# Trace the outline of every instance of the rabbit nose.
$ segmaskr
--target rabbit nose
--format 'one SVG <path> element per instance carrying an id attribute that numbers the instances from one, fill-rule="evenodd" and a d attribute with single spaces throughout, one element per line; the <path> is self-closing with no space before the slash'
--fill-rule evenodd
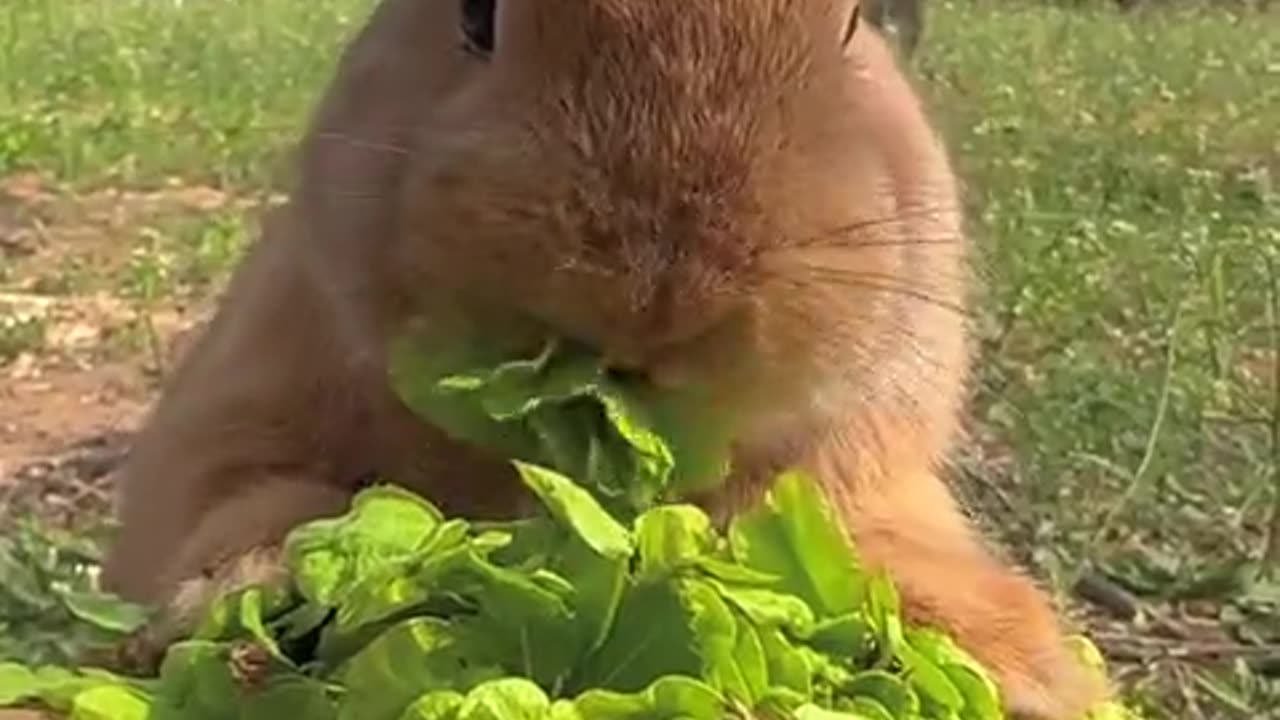
<path id="1" fill-rule="evenodd" d="M 609 353 L 604 356 L 604 366 L 610 374 L 633 377 L 642 376 L 646 373 L 646 364 L 634 355 L 621 355 L 614 353 Z"/>
<path id="2" fill-rule="evenodd" d="M 607 373 L 616 379 L 631 381 L 645 381 L 649 374 L 649 363 L 647 358 L 635 348 L 613 347 L 602 353 L 603 364 Z"/>
<path id="3" fill-rule="evenodd" d="M 675 390 L 686 386 L 690 380 L 687 368 L 679 362 L 661 361 L 655 358 L 642 361 L 636 358 L 629 360 L 620 360 L 610 357 L 605 364 L 606 372 L 614 379 L 624 383 L 645 386 L 655 390 Z"/>

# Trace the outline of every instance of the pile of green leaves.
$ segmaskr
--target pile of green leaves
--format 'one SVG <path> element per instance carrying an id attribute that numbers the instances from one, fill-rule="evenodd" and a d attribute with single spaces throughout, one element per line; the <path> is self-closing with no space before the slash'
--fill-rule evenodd
<path id="1" fill-rule="evenodd" d="M 545 512 L 511 522 L 476 522 L 447 517 L 428 500 L 388 485 L 360 493 L 345 516 L 310 522 L 291 533 L 284 550 L 293 583 L 289 587 L 251 587 L 220 600 L 191 639 L 171 646 L 157 678 L 133 679 L 104 674 L 0 664 L 0 705 L 33 701 L 79 720 L 298 718 L 302 720 L 720 720 L 734 717 L 809 720 L 998 720 L 1004 717 L 995 687 L 985 670 L 943 634 L 904 623 L 895 589 L 885 576 L 864 571 L 814 482 L 799 473 L 783 473 L 760 506 L 738 517 L 722 533 L 693 505 L 660 502 L 678 480 L 676 459 L 698 453 L 665 440 L 591 362 L 550 351 L 536 359 L 473 375 L 430 375 L 405 352 L 395 366 L 396 384 L 411 405 L 452 431 L 511 447 L 517 474 Z M 704 468 L 722 462 L 723 451 L 699 446 Z M 1095 713 L 1098 719 L 1125 717 L 1116 706 Z"/>
<path id="2" fill-rule="evenodd" d="M 93 539 L 36 521 L 25 519 L 16 521 L 0 535 L 0 660 L 17 657 L 34 664 L 68 664 L 82 656 L 85 649 L 109 644 L 145 621 L 145 613 L 96 590 L 95 572 L 101 561 L 97 544 Z"/>

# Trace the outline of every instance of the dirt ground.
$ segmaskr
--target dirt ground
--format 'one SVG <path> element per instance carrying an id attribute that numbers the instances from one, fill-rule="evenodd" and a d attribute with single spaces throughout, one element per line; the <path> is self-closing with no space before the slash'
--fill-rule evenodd
<path id="1" fill-rule="evenodd" d="M 218 192 L 184 188 L 145 194 L 105 191 L 76 196 L 27 175 L 0 180 L 0 520 L 35 511 L 49 519 L 72 523 L 99 515 L 109 504 L 109 475 L 127 449 L 128 440 L 180 348 L 212 304 L 212 298 L 175 286 L 161 297 L 140 301 L 130 291 L 130 276 L 141 241 L 165 223 L 225 206 L 230 201 Z"/>

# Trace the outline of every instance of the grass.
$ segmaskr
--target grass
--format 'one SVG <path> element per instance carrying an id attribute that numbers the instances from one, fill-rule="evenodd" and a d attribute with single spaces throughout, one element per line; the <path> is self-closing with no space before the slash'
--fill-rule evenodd
<path id="1" fill-rule="evenodd" d="M 1280 61 L 1280 14 L 1235 17 L 1226 11 L 1189 7 L 1121 15 L 1103 7 L 1064 9 L 1022 2 L 970 1 L 935 4 L 916 68 L 965 180 L 973 232 L 982 247 L 987 284 L 980 321 L 984 352 L 973 404 L 974 443 L 962 456 L 962 490 L 989 511 L 987 521 L 1028 562 L 1065 592 L 1081 577 L 1103 580 L 1140 599 L 1136 619 L 1094 617 L 1105 647 L 1132 662 L 1122 675 L 1128 689 L 1177 717 L 1260 718 L 1280 703 L 1280 575 L 1266 549 L 1280 490 Z M 334 51 L 367 12 L 369 0 L 262 0 L 236 4 L 207 0 L 7 0 L 0 9 L 0 178 L 34 170 L 55 183 L 60 204 L 81 208 L 103 188 L 162 193 L 209 185 L 238 198 L 263 198 L 281 178 L 289 144 L 332 67 Z M 0 286 L 35 287 L 67 295 L 103 288 L 147 307 L 209 294 L 233 264 L 255 219 L 241 207 L 155 209 L 143 204 L 130 221 L 103 232 L 122 259 L 97 273 L 72 264 L 34 270 L 0 251 Z M 0 323 L 0 362 L 39 343 L 39 324 Z"/>
<path id="2" fill-rule="evenodd" d="M 364 1 L 300 2 L 265 0 L 230 5 L 214 0 L 75 0 L 57 3 L 46 0 L 11 0 L 0 12 L 0 44 L 5 70 L 0 77 L 0 172 L 32 167 L 81 184 L 112 182 L 154 184 L 170 176 L 236 186 L 264 183 L 279 166 L 268 159 L 295 131 L 312 97 L 332 67 L 332 51 L 370 4 Z"/>

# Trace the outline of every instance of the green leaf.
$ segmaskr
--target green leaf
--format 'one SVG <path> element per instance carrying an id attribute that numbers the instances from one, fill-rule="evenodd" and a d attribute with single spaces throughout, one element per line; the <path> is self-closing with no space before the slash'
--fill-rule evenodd
<path id="1" fill-rule="evenodd" d="M 413 412 L 455 438 L 466 440 L 506 456 L 531 461 L 540 459 L 535 438 L 518 423 L 504 423 L 493 418 L 485 408 L 494 401 L 486 402 L 484 395 L 500 370 L 469 371 L 464 368 L 481 367 L 495 360 L 473 344 L 461 344 L 451 347 L 426 347 L 415 331 L 411 330 L 394 339 L 388 349 L 388 378 L 393 391 Z M 538 366 L 540 360 L 511 362 L 517 372 L 528 365 Z"/>
<path id="2" fill-rule="evenodd" d="M 583 720 L 723 720 L 729 704 L 720 694 L 704 682 L 688 677 L 673 675 L 659 678 L 640 691 L 629 694 L 600 690 L 589 690 L 572 701 Z"/>
<path id="3" fill-rule="evenodd" d="M 551 513 L 557 520 L 574 530 L 588 546 L 604 557 L 615 558 L 626 558 L 633 552 L 631 534 L 602 508 L 587 491 L 562 475 L 551 470 L 523 463 L 515 462 L 516 467 L 525 484 L 538 495 Z"/>
<path id="4" fill-rule="evenodd" d="M 105 593 L 86 591 L 66 590 L 59 594 L 67 608 L 75 617 L 100 629 L 120 635 L 127 635 L 142 627 L 148 620 L 149 613 L 144 607 L 130 603 L 111 595 Z"/>
<path id="5" fill-rule="evenodd" d="M 607 417 L 612 426 L 633 450 L 633 461 L 635 465 L 635 475 L 631 482 L 637 491 L 633 494 L 642 506 L 652 502 L 666 488 L 675 464 L 672 453 L 666 442 L 647 425 L 639 409 L 624 394 L 605 392 L 600 397 Z"/>
<path id="6" fill-rule="evenodd" d="M 289 593 L 285 589 L 270 587 L 249 587 L 223 597 L 213 604 L 205 619 L 193 635 L 194 640 L 211 640 L 252 639 L 279 659 L 284 657 L 274 636 L 266 629 L 266 618 L 279 612 L 286 608 L 290 599 Z"/>
<path id="7" fill-rule="evenodd" d="M 0 708 L 37 702 L 46 707 L 64 714 L 70 712 L 76 698 L 89 690 L 102 687 L 120 687 L 145 698 L 144 682 L 127 680 L 106 671 L 89 669 L 77 672 L 54 666 L 46 666 L 35 670 L 15 663 L 1 663 L 0 668 Z"/>
<path id="8" fill-rule="evenodd" d="M 986 674 L 981 665 L 967 652 L 957 645 L 952 638 L 933 628 L 918 627 L 905 629 L 903 635 L 905 641 L 919 651 L 940 664 L 952 664 L 966 667 L 982 674 Z M 994 691 L 995 687 L 994 681 L 991 686 Z"/>
<path id="9" fill-rule="evenodd" d="M 1140 714 L 1116 701 L 1108 701 L 1090 709 L 1083 720 L 1145 720 Z M 1252 706 L 1246 707 L 1245 712 L 1253 712 Z"/>
<path id="10" fill-rule="evenodd" d="M 806 698 L 813 696 L 813 671 L 804 653 L 797 647 L 777 628 L 763 628 L 758 631 L 767 664 L 767 675 L 771 684 L 770 693 L 785 688 Z"/>
<path id="11" fill-rule="evenodd" d="M 504 362 L 488 369 L 478 369 L 485 358 L 473 348 L 453 348 L 447 354 L 436 348 L 429 350 L 408 334 L 391 344 L 390 369 L 392 387 L 410 408 L 452 436 L 522 462 L 549 466 L 561 473 L 590 484 L 620 492 L 634 474 L 633 462 L 623 438 L 610 425 L 597 392 L 604 368 L 600 361 L 568 343 L 552 342 L 536 358 Z"/>
<path id="12" fill-rule="evenodd" d="M 545 692 L 534 683 L 522 678 L 503 678 L 485 683 L 472 690 L 466 697 L 456 712 L 456 720 L 545 720 L 550 713 L 551 703 Z"/>
<path id="13" fill-rule="evenodd" d="M 793 717 L 796 710 L 809 702 L 811 693 L 798 691 L 790 688 L 776 685 L 769 688 L 767 692 L 760 698 L 751 710 L 754 717 L 774 718 L 779 717 L 788 718 Z"/>
<path id="14" fill-rule="evenodd" d="M 903 643 L 897 650 L 897 656 L 906 669 L 910 682 L 924 697 L 953 712 L 962 710 L 965 705 L 965 698 L 941 667 L 907 643 Z"/>
<path id="15" fill-rule="evenodd" d="M 620 512 L 632 514 L 650 504 L 667 484 L 671 465 L 665 461 L 665 448 L 660 452 L 641 440 L 648 440 L 638 428 L 625 426 L 631 422 L 617 411 L 610 417 L 610 400 L 596 393 L 563 405 L 543 408 L 525 421 L 537 438 L 547 465 L 589 487 Z"/>
<path id="16" fill-rule="evenodd" d="M 849 704 L 849 708 L 855 712 L 871 720 L 897 720 L 904 717 L 919 717 L 915 715 L 896 715 L 883 704 L 876 699 L 869 697 L 855 697 Z"/>
<path id="17" fill-rule="evenodd" d="M 364 491 L 355 497 L 350 511 L 342 517 L 313 521 L 294 530 L 286 539 L 285 549 L 295 581 L 306 600 L 322 605 L 335 605 L 346 590 L 379 571 L 406 558 L 418 555 L 431 541 L 443 522 L 443 517 L 434 506 L 417 495 L 392 486 L 381 486 Z"/>
<path id="18" fill-rule="evenodd" d="M 467 537 L 467 525 L 461 521 L 451 520 L 439 525 L 418 553 L 389 559 L 379 567 L 366 567 L 365 575 L 346 588 L 339 602 L 332 633 L 347 635 L 426 602 L 435 595 L 458 590 L 467 584 L 474 568 L 487 562 L 483 556 L 492 550 L 492 545 Z"/>
<path id="19" fill-rule="evenodd" d="M 936 630 L 923 628 L 911 628 L 904 631 L 905 641 L 923 656 L 939 666 L 963 697 L 965 710 L 968 715 L 985 720 L 1000 720 L 1003 716 L 998 687 L 987 671 L 971 656 L 961 648 L 949 637 Z"/>
<path id="20" fill-rule="evenodd" d="M 485 635 L 495 657 L 505 658 L 509 670 L 550 686 L 560 680 L 570 669 L 578 657 L 579 647 L 572 641 L 574 617 L 568 605 L 568 599 L 550 590 L 521 573 L 491 565 L 478 566 L 481 588 L 474 594 L 482 612 L 467 625 L 478 635 Z"/>
<path id="21" fill-rule="evenodd" d="M 723 403 L 695 391 L 673 392 L 638 383 L 622 383 L 606 380 L 601 394 L 616 404 L 613 422 L 646 429 L 646 434 L 661 441 L 664 450 L 654 454 L 650 474 L 661 479 L 661 485 L 677 495 L 688 496 L 712 491 L 728 477 L 731 467 L 730 458 L 732 444 L 738 429 L 738 414 Z M 624 426 L 620 431 L 627 436 L 629 431 Z"/>
<path id="22" fill-rule="evenodd" d="M 338 716 L 337 706 L 324 684 L 304 677 L 284 677 L 271 681 L 266 687 L 247 698 L 239 716 L 240 720 L 279 720 L 283 718 L 296 718 L 300 720 L 336 720 Z"/>
<path id="23" fill-rule="evenodd" d="M 898 656 L 900 648 L 906 644 L 901 616 L 901 600 L 896 588 L 887 574 L 879 572 L 870 576 L 866 584 L 867 594 L 867 611 L 872 629 L 876 632 L 882 656 L 886 658 Z"/>
<path id="24" fill-rule="evenodd" d="M 715 539 L 709 517 L 700 509 L 691 505 L 667 505 L 652 508 L 638 517 L 635 523 L 635 533 L 638 545 L 639 573 L 642 577 L 655 577 L 673 572 L 690 565 L 713 549 Z"/>
<path id="25" fill-rule="evenodd" d="M 57 605 L 57 597 L 49 593 L 41 581 L 39 571 L 16 545 L 4 538 L 0 538 L 0 593 L 17 606 L 28 608 L 36 612 L 47 612 Z"/>
<path id="26" fill-rule="evenodd" d="M 795 720 L 881 720 L 880 718 L 868 716 L 855 712 L 834 711 L 821 708 L 815 705 L 806 705 L 797 709 L 795 713 Z"/>
<path id="27" fill-rule="evenodd" d="M 733 659 L 737 669 L 736 675 L 740 678 L 745 692 L 743 698 L 748 705 L 753 705 L 766 695 L 770 686 L 769 666 L 764 645 L 758 630 L 739 613 L 733 613 L 736 624 L 735 642 Z"/>
<path id="28" fill-rule="evenodd" d="M 592 395 L 603 375 L 603 366 L 599 359 L 582 353 L 562 351 L 557 342 L 546 346 L 541 356 L 530 361 L 516 361 L 500 366 L 468 389 L 481 390 L 481 404 L 490 417 L 502 421 L 523 418 L 546 406 L 558 404 Z M 441 384 L 447 387 L 457 383 L 447 379 Z"/>
<path id="29" fill-rule="evenodd" d="M 454 720 L 458 715 L 458 708 L 462 707 L 462 702 L 466 697 L 462 693 L 454 691 L 432 691 L 414 701 L 398 720 Z"/>
<path id="30" fill-rule="evenodd" d="M 730 528 L 730 539 L 735 559 L 752 569 L 779 577 L 778 590 L 801 597 L 821 616 L 845 615 L 859 610 L 864 594 L 858 559 L 816 484 L 801 473 L 789 472 L 782 474 L 760 505 L 734 519 Z"/>
<path id="31" fill-rule="evenodd" d="M 37 675 L 30 669 L 22 665 L 14 663 L 0 663 L 0 707 L 12 705 L 38 696 L 41 686 Z"/>
<path id="32" fill-rule="evenodd" d="M 387 599 L 409 601 L 433 594 L 447 614 L 452 606 L 458 633 L 465 632 L 472 650 L 484 648 L 484 657 L 499 661 L 511 671 L 550 683 L 565 673 L 577 656 L 578 646 L 572 642 L 575 618 L 568 605 L 573 588 L 549 570 L 543 568 L 532 573 L 498 566 L 481 555 L 494 545 L 477 541 L 420 559 L 415 568 L 400 569 L 399 574 L 367 584 L 339 609 L 339 619 L 322 642 L 320 653 L 325 658 L 342 657 L 346 648 L 363 643 L 372 619 L 386 617 Z M 460 608 L 470 609 L 466 616 L 456 616 Z M 402 585 L 407 591 L 395 590 Z"/>
<path id="33" fill-rule="evenodd" d="M 316 631 L 328 621 L 332 613 L 332 608 L 309 602 L 305 602 L 280 616 L 273 624 L 279 631 L 283 640 L 297 640 Z"/>
<path id="34" fill-rule="evenodd" d="M 86 690 L 78 695 L 73 702 L 69 720 L 147 720 L 150 716 L 151 705 L 147 698 L 126 687 L 111 685 L 105 685 Z"/>
<path id="35" fill-rule="evenodd" d="M 629 693 L 639 692 L 660 678 L 669 675 L 701 676 L 702 662 L 696 652 L 690 616 L 671 582 L 646 582 L 631 585 L 625 590 L 612 628 L 601 647 L 586 660 L 579 663 L 571 688 L 580 691 L 598 689 Z"/>
<path id="36" fill-rule="evenodd" d="M 710 584 L 693 580 L 677 580 L 676 585 L 690 618 L 690 623 L 694 638 L 694 650 L 702 660 L 702 675 L 711 686 L 731 699 L 746 703 L 752 703 L 756 696 L 754 690 L 760 685 L 764 671 L 762 649 L 747 660 L 751 667 L 745 670 L 739 663 L 737 638 L 738 622 L 729 606 Z M 749 671 L 755 671 L 752 678 L 747 676 Z"/>
<path id="37" fill-rule="evenodd" d="M 41 703 L 54 710 L 61 712 L 69 712 L 75 697 L 86 689 L 105 684 L 115 684 L 100 677 L 90 677 L 85 674 L 77 673 L 61 667 L 46 666 L 36 670 L 36 676 L 39 687 L 38 696 Z"/>
<path id="38" fill-rule="evenodd" d="M 338 718 L 355 720 L 398 719 L 416 699 L 429 692 L 446 689 L 464 691 L 481 682 L 500 676 L 502 670 L 477 655 L 467 644 L 460 631 L 445 621 L 433 618 L 414 618 L 394 626 L 379 636 L 347 662 L 336 676 L 349 691 L 341 700 Z"/>
<path id="39" fill-rule="evenodd" d="M 942 668 L 953 685 L 959 690 L 965 701 L 964 706 L 967 715 L 982 720 L 1002 720 L 1004 716 L 998 690 L 992 681 L 985 673 L 967 666 L 954 664 L 943 664 Z"/>
<path id="40" fill-rule="evenodd" d="M 1105 658 L 1097 647 L 1088 637 L 1081 635 L 1073 635 L 1066 638 L 1066 644 L 1070 653 L 1080 661 L 1082 665 L 1089 669 L 1105 674 L 1107 669 Z"/>
<path id="41" fill-rule="evenodd" d="M 702 676 L 708 680 L 708 684 L 727 697 L 750 706 L 768 689 L 767 664 L 759 637 L 751 626 L 738 616 L 711 583 L 701 580 L 681 579 L 675 581 L 681 600 L 689 614 L 694 640 L 694 652 L 702 659 Z"/>
<path id="42" fill-rule="evenodd" d="M 856 669 L 850 669 L 847 662 L 840 658 L 822 653 L 804 645 L 797 645 L 794 650 L 802 656 L 811 673 L 814 690 L 814 697 L 829 699 L 834 696 L 837 688 L 841 687 L 852 679 Z"/>
<path id="43" fill-rule="evenodd" d="M 815 629 L 815 619 L 813 611 L 804 601 L 795 596 L 757 588 L 740 588 L 713 581 L 722 595 L 757 626 L 785 628 L 789 632 L 802 637 L 810 634 Z"/>
<path id="44" fill-rule="evenodd" d="M 863 612 L 846 614 L 831 618 L 815 625 L 806 639 L 812 646 L 826 653 L 859 661 L 871 658 L 876 646 L 876 635 L 871 621 Z M 886 623 L 890 621 L 881 620 Z"/>
<path id="45" fill-rule="evenodd" d="M 595 651 L 603 644 L 615 621 L 627 582 L 627 558 L 606 558 L 595 553 L 579 537 L 574 537 L 557 556 L 554 567 L 573 587 L 572 609 L 578 642 L 577 662 L 580 663 L 587 654 Z"/>
<path id="46" fill-rule="evenodd" d="M 176 644 L 169 648 L 160 669 L 161 682 L 156 698 L 158 702 L 182 710 L 182 717 L 191 720 L 223 720 L 237 715 L 238 688 L 229 666 L 229 646 L 221 643 L 193 640 Z"/>
<path id="47" fill-rule="evenodd" d="M 732 433 L 720 423 L 702 422 L 696 411 L 707 404 L 687 401 L 672 408 L 655 396 L 607 380 L 600 358 L 571 342 L 551 342 L 536 358 L 510 361 L 483 370 L 484 353 L 474 352 L 474 348 L 429 348 L 412 330 L 392 343 L 389 353 L 390 384 L 409 407 L 447 433 L 516 460 L 548 466 L 597 490 L 604 497 L 627 500 L 633 510 L 647 507 L 668 488 L 679 473 L 682 491 L 694 490 L 693 479 L 706 486 L 725 477 Z"/>
<path id="48" fill-rule="evenodd" d="M 463 694 L 450 690 L 436 690 L 425 694 L 413 703 L 400 718 L 400 720 L 455 720 L 465 698 Z"/>
<path id="49" fill-rule="evenodd" d="M 891 718 L 904 718 L 916 716 L 920 711 L 920 701 L 907 682 L 900 677 L 881 670 L 869 670 L 857 674 L 841 688 L 841 694 L 857 700 L 863 698 L 873 700 L 884 709 L 887 716 Z"/>
<path id="50" fill-rule="evenodd" d="M 779 576 L 769 573 L 765 573 L 749 567 L 739 564 L 732 560 L 721 559 L 713 556 L 701 556 L 696 559 L 693 564 L 699 570 L 707 575 L 722 581 L 739 585 L 750 585 L 763 587 L 774 586 L 782 580 Z"/>

